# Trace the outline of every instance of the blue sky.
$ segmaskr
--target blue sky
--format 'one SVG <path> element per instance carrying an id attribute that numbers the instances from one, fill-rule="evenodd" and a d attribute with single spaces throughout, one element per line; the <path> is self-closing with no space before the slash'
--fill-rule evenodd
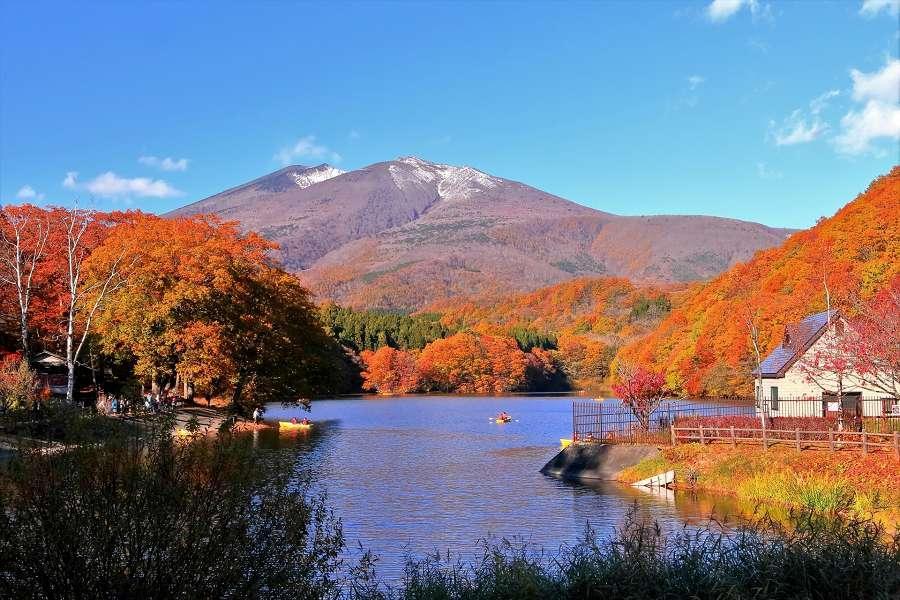
<path id="1" fill-rule="evenodd" d="M 803 228 L 832 213 L 900 161 L 898 0 L 859 0 L 832 3 L 722 0 L 686 3 L 377 3 L 11 2 L 0 0 L 0 196 L 4 202 L 79 203 L 162 212 L 278 169 L 283 159 L 302 164 L 330 163 L 347 170 L 409 154 L 449 164 L 467 164 L 603 210 L 623 214 L 710 214 Z"/>

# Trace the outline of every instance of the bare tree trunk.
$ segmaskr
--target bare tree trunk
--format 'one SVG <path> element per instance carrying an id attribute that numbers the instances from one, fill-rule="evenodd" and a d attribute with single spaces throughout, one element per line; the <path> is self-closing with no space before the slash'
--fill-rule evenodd
<path id="1" fill-rule="evenodd" d="M 82 268 L 91 250 L 85 247 L 83 237 L 91 223 L 91 216 L 78 210 L 76 205 L 63 219 L 66 233 L 66 251 L 68 274 L 68 289 L 69 301 L 67 319 L 66 348 L 66 359 L 68 372 L 67 401 L 72 402 L 74 398 L 74 385 L 76 363 L 89 334 L 92 321 L 108 294 L 125 284 L 120 272 L 123 255 L 117 256 L 102 279 L 86 284 L 82 278 Z M 81 313 L 84 314 L 81 334 L 76 337 L 76 321 Z"/>
<path id="2" fill-rule="evenodd" d="M 19 329 L 23 355 L 27 361 L 31 355 L 30 334 L 28 322 L 34 275 L 38 265 L 46 256 L 46 243 L 49 236 L 50 226 L 46 221 L 40 221 L 35 225 L 28 216 L 3 213 L 4 219 L 12 231 L 12 237 L 8 236 L 5 229 L 0 228 L 0 236 L 6 251 L 0 258 L 1 269 L 0 274 L 0 281 L 16 289 L 19 312 Z M 29 252 L 23 239 L 29 228 L 33 227 L 34 238 L 32 247 Z"/>
<path id="3" fill-rule="evenodd" d="M 68 376 L 67 381 L 67 387 L 66 398 L 69 403 L 74 401 L 75 380 L 76 374 L 75 364 L 74 337 L 74 316 L 70 308 L 70 315 L 67 324 L 66 347 L 66 363 Z"/>
<path id="4" fill-rule="evenodd" d="M 766 427 L 766 416 L 767 408 L 763 399 L 763 388 L 761 368 L 761 355 L 759 339 L 759 329 L 756 323 L 754 314 L 748 314 L 747 323 L 753 349 L 755 354 L 757 379 L 756 377 L 755 396 L 756 404 L 759 410 L 762 428 Z"/>

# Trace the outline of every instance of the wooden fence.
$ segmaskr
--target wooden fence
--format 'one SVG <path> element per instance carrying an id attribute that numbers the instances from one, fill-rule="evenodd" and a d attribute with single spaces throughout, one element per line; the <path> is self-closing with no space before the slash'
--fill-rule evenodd
<path id="1" fill-rule="evenodd" d="M 790 399 L 794 404 L 789 411 L 774 407 L 764 400 L 758 407 L 752 402 L 730 402 L 666 400 L 646 418 L 641 419 L 619 400 L 591 401 L 577 401 L 573 403 L 573 441 L 580 443 L 630 444 L 635 443 L 666 445 L 688 442 L 746 444 L 759 444 L 766 448 L 776 444 L 791 445 L 799 449 L 860 450 L 864 452 L 891 451 L 900 459 L 900 415 L 895 400 L 871 399 L 857 400 L 850 411 L 844 403 L 838 404 L 840 412 L 831 411 L 829 403 L 814 399 Z"/>
<path id="2" fill-rule="evenodd" d="M 833 451 L 859 449 L 865 454 L 877 451 L 893 452 L 896 458 L 900 459 L 900 432 L 886 433 L 873 433 L 865 431 L 826 431 L 818 430 L 810 431 L 798 429 L 735 428 L 707 427 L 701 425 L 694 427 L 683 427 L 676 425 L 670 428 L 670 440 L 673 445 L 680 443 L 695 442 L 706 444 L 718 442 L 730 443 L 733 447 L 739 444 L 759 444 L 765 449 L 777 444 L 792 446 L 798 450 L 811 449 L 826 449 Z"/>

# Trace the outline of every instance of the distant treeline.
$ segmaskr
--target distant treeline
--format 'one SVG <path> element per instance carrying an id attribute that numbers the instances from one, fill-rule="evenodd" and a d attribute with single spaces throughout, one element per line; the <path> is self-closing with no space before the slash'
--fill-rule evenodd
<path id="1" fill-rule="evenodd" d="M 398 312 L 373 309 L 358 311 L 329 303 L 321 307 L 321 317 L 326 330 L 343 345 L 356 351 L 373 350 L 386 346 L 406 350 L 420 350 L 433 341 L 444 338 L 454 332 L 440 322 L 440 315 L 435 313 L 416 315 L 409 315 Z"/>

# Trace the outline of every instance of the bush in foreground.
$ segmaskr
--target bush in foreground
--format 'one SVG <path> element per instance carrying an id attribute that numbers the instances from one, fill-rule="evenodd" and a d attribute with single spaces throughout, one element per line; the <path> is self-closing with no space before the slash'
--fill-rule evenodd
<path id="1" fill-rule="evenodd" d="M 306 486 L 294 478 L 292 466 L 271 455 L 263 456 L 227 436 L 179 442 L 162 432 L 151 432 L 141 440 L 124 436 L 101 445 L 85 444 L 49 454 L 27 449 L 0 473 L 0 598 L 327 598 L 338 596 L 343 539 L 340 525 L 326 508 L 323 498 L 310 495 Z"/>
<path id="2" fill-rule="evenodd" d="M 408 563 L 402 584 L 394 589 L 368 594 L 368 598 L 405 600 L 594 599 L 612 600 L 623 599 L 830 599 L 853 598 L 886 599 L 900 597 L 900 534 L 890 538 L 875 524 L 862 520 L 828 519 L 807 514 L 795 515 L 789 528 L 767 520 L 727 535 L 709 530 L 665 536 L 658 527 L 630 521 L 611 538 L 599 538 L 591 532 L 576 546 L 564 547 L 558 553 L 530 552 L 526 546 L 506 543 L 485 547 L 480 559 L 472 566 L 435 556 Z"/>
<path id="3" fill-rule="evenodd" d="M 610 538 L 589 533 L 577 544 L 549 553 L 508 542 L 484 546 L 480 559 L 470 565 L 439 555 L 409 561 L 403 579 L 390 585 L 376 581 L 367 555 L 359 564 L 348 564 L 340 523 L 332 517 L 322 497 L 310 494 L 307 484 L 295 477 L 295 466 L 286 455 L 257 452 L 227 433 L 217 437 L 173 441 L 166 428 L 144 432 L 142 440 L 130 435 L 115 436 L 102 444 L 87 441 L 50 454 L 27 449 L 0 470 L 0 598 L 262 598 L 382 600 L 494 600 L 686 598 L 706 599 L 857 598 L 900 598 L 900 532 L 891 536 L 870 520 L 796 513 L 786 526 L 767 519 L 724 534 L 720 527 L 664 534 L 657 526 L 630 519 Z"/>

